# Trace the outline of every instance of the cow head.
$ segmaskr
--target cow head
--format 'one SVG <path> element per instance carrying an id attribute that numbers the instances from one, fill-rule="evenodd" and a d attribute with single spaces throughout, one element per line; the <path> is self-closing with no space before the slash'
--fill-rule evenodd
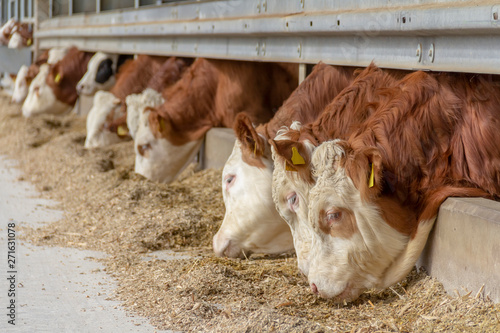
<path id="1" fill-rule="evenodd" d="M 71 106 L 58 100 L 50 87 L 46 82 L 50 70 L 49 65 L 43 63 L 40 67 L 39 72 L 31 83 L 28 90 L 28 94 L 23 104 L 22 109 L 23 116 L 28 117 L 38 114 L 45 113 L 61 114 L 71 110 Z"/>
<path id="2" fill-rule="evenodd" d="M 309 270 L 309 259 L 311 232 L 312 231 L 307 221 L 309 191 L 312 185 L 309 177 L 301 177 L 309 172 L 311 151 L 315 148 L 310 142 L 306 142 L 298 141 L 297 136 L 301 126 L 298 122 L 294 122 L 289 129 L 285 128 L 281 129 L 277 134 L 274 140 L 270 140 L 274 163 L 274 167 L 272 183 L 272 196 L 276 209 L 286 222 L 290 228 L 293 238 L 293 242 L 297 257 L 299 270 L 307 277 Z"/>
<path id="3" fill-rule="evenodd" d="M 24 64 L 19 70 L 17 75 L 11 100 L 14 103 L 22 103 L 25 99 L 28 93 L 28 87 L 29 85 L 27 81 L 28 67 Z"/>
<path id="4" fill-rule="evenodd" d="M 153 107 L 146 107 L 140 116 L 139 125 L 134 140 L 136 156 L 135 167 L 135 172 L 151 180 L 159 182 L 168 183 L 172 182 L 194 159 L 201 146 L 202 139 L 191 141 L 181 145 L 175 145 L 167 139 L 161 137 L 156 133 L 170 131 L 171 125 L 169 119 L 161 117 Z"/>
<path id="5" fill-rule="evenodd" d="M 402 205 L 396 198 L 381 193 L 384 185 L 382 158 L 377 148 L 365 147 L 354 151 L 346 141 L 335 140 L 322 143 L 313 153 L 311 162 L 315 183 L 309 193 L 308 222 L 313 231 L 311 240 L 309 273 L 308 277 L 312 291 L 323 297 L 339 301 L 356 299 L 364 290 L 372 288 L 385 288 L 405 277 L 416 261 L 425 243 L 436 216 L 420 223 L 416 232 L 411 235 L 401 231 L 395 226 L 405 224 L 415 225 L 418 217 L 414 211 Z"/>
<path id="6" fill-rule="evenodd" d="M 11 31 L 10 38 L 8 44 L 8 48 L 12 48 L 17 49 L 24 47 L 31 46 L 33 42 L 33 35 L 31 30 L 28 24 L 16 22 L 14 26 Z"/>
<path id="7" fill-rule="evenodd" d="M 85 142 L 85 148 L 90 148 L 101 147 L 120 142 L 123 140 L 116 132 L 110 130 L 106 124 L 111 122 L 123 116 L 121 109 L 122 101 L 111 93 L 104 91 L 98 91 L 94 96 L 93 105 L 87 116 L 87 134 Z"/>
<path id="8" fill-rule="evenodd" d="M 87 66 L 87 71 L 80 81 L 78 82 L 77 87 L 78 94 L 90 95 L 94 94 L 98 90 L 109 90 L 114 84 L 116 80 L 115 76 L 118 57 L 118 54 L 110 54 L 101 52 L 97 52 L 90 60 Z"/>
<path id="9" fill-rule="evenodd" d="M 138 129 L 141 121 L 146 127 L 148 123 L 147 117 L 144 116 L 144 109 L 147 107 L 155 107 L 160 105 L 164 103 L 164 100 L 161 94 L 155 90 L 150 88 L 146 88 L 142 93 L 138 94 L 132 94 L 127 96 L 125 100 L 127 108 L 127 127 L 128 127 L 130 136 L 134 139 Z"/>
<path id="10" fill-rule="evenodd" d="M 219 230 L 213 239 L 213 249 L 218 256 L 239 257 L 246 255 L 252 252 L 273 254 L 286 252 L 292 250 L 293 246 L 289 228 L 279 215 L 272 201 L 272 173 L 273 167 L 270 148 L 265 138 L 258 134 L 247 115 L 240 113 L 236 118 L 234 128 L 237 139 L 232 152 L 224 167 L 222 175 L 222 190 L 226 210 L 223 222 Z"/>

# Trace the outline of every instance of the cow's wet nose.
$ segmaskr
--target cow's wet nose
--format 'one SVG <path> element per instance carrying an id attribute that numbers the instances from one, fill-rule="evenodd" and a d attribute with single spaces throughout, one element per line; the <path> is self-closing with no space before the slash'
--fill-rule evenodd
<path id="1" fill-rule="evenodd" d="M 313 283 L 310 284 L 311 289 L 314 294 L 318 295 L 319 293 L 317 286 Z"/>

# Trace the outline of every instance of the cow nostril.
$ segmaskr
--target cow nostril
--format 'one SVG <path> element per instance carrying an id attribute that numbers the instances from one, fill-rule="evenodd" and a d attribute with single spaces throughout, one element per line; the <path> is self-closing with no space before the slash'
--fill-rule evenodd
<path id="1" fill-rule="evenodd" d="M 319 294 L 317 287 L 314 283 L 311 283 L 310 287 L 311 287 L 312 292 L 317 295 L 318 294 Z"/>

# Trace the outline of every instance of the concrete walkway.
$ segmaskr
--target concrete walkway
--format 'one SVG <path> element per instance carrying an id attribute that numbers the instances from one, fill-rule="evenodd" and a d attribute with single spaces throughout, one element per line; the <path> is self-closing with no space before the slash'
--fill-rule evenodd
<path id="1" fill-rule="evenodd" d="M 116 286 L 113 280 L 102 271 L 103 266 L 91 258 L 101 258 L 104 254 L 97 252 L 55 247 L 39 247 L 20 241 L 18 234 L 18 226 L 25 224 L 36 226 L 59 219 L 62 212 L 44 208 L 54 203 L 39 198 L 29 183 L 18 181 L 20 174 L 14 167 L 15 163 L 0 157 L 0 277 L 0 332 L 140 332 L 158 332 L 143 318 L 128 316 L 118 302 L 107 300 Z M 15 245 L 8 242 L 10 228 L 15 230 Z M 9 245 L 11 257 L 15 261 L 9 261 Z M 8 322 L 14 322 L 15 326 Z"/>

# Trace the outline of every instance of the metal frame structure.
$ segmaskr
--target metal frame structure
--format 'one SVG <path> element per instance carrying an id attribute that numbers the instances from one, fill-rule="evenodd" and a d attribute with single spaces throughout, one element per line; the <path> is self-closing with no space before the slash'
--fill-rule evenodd
<path id="1" fill-rule="evenodd" d="M 135 54 L 140 53 L 163 55 L 236 59 L 256 61 L 278 61 L 304 63 L 326 62 L 331 64 L 365 66 L 373 61 L 381 67 L 411 69 L 436 70 L 500 74 L 500 28 L 499 17 L 500 3 L 489 0 L 474 1 L 458 0 L 402 0 L 391 2 L 383 0 L 347 1 L 339 0 L 239 0 L 183 1 L 150 6 L 141 6 L 140 0 L 134 0 L 134 8 L 106 11 L 101 11 L 101 0 L 96 0 L 96 10 L 92 13 L 75 14 L 69 9 L 69 15 L 52 17 L 53 0 L 36 0 L 37 12 L 48 12 L 49 16 L 39 20 L 35 33 L 39 48 L 75 45 L 84 50 Z M 70 8 L 76 0 L 69 0 Z"/>

